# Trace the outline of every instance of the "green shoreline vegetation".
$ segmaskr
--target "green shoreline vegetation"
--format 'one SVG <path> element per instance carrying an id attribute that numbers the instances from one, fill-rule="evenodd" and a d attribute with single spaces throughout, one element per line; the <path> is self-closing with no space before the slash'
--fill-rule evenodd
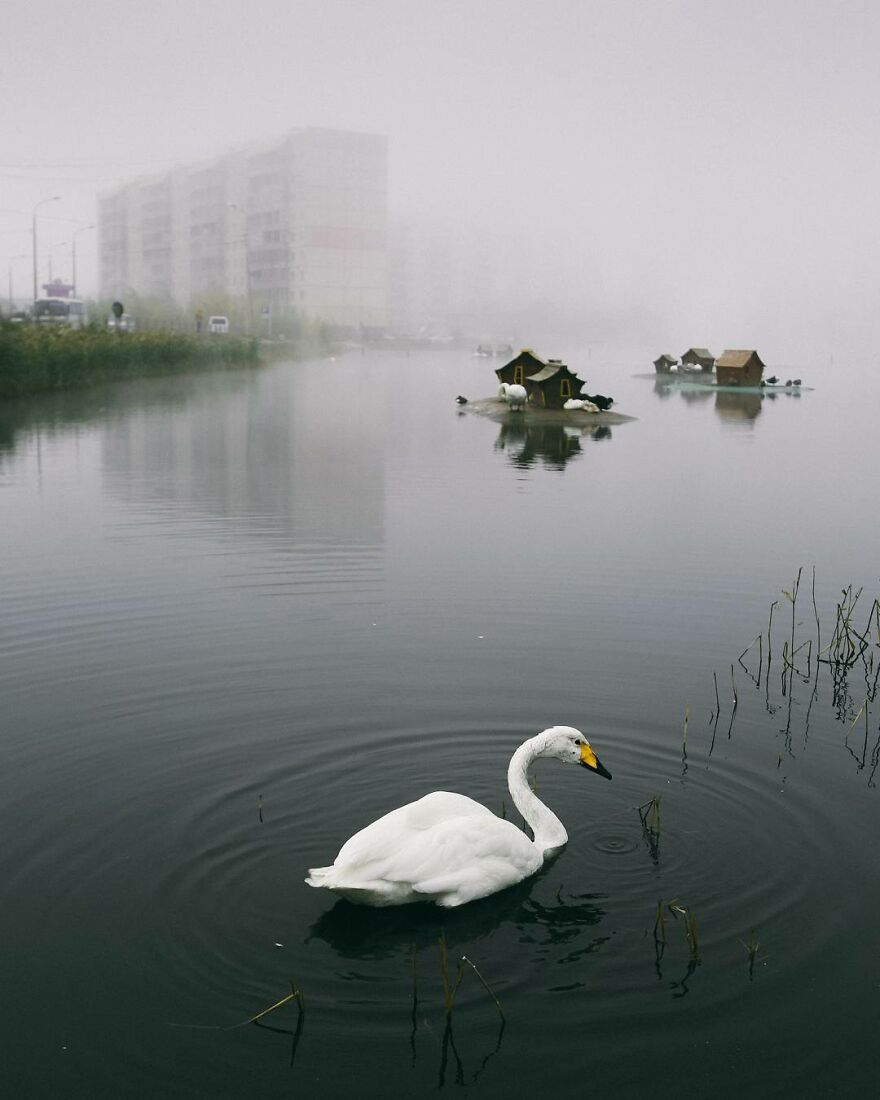
<path id="1" fill-rule="evenodd" d="M 76 330 L 53 326 L 0 324 L 0 398 L 84 387 L 118 380 L 258 364 L 260 357 L 259 341 L 252 337 L 193 335 L 166 331 L 120 332 L 92 327 Z"/>

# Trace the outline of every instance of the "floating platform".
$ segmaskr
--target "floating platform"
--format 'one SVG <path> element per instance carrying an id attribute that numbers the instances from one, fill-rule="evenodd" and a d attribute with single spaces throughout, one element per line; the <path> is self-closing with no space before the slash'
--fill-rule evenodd
<path id="1" fill-rule="evenodd" d="M 769 384 L 758 386 L 721 385 L 710 382 L 702 382 L 686 378 L 674 378 L 669 380 L 669 384 L 680 388 L 693 389 L 705 392 L 714 392 L 752 394 L 774 394 L 779 393 L 796 394 L 804 392 L 812 392 L 812 387 L 801 385 Z"/>
<path id="2" fill-rule="evenodd" d="M 605 425 L 611 426 L 633 421 L 637 418 L 610 410 L 596 413 L 588 412 L 581 409 L 566 410 L 562 409 L 550 409 L 526 403 L 522 411 L 512 411 L 505 400 L 495 397 L 489 397 L 481 399 L 470 400 L 459 407 L 462 412 L 468 411 L 498 421 L 516 420 L 528 424 L 579 426 L 587 428 Z"/>

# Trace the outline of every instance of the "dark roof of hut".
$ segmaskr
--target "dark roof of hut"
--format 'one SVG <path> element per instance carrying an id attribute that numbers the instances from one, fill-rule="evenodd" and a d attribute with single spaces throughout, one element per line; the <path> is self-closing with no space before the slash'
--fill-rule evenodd
<path id="1" fill-rule="evenodd" d="M 540 364 L 544 364 L 548 361 L 535 354 L 530 348 L 524 348 L 511 360 L 501 366 L 502 368 L 518 362 L 522 360 L 526 361 L 531 360 Z"/>
<path id="2" fill-rule="evenodd" d="M 521 350 L 515 357 L 498 367 L 494 368 L 497 378 L 501 381 L 511 377 L 511 371 L 521 366 L 524 373 L 542 368 L 545 364 L 545 360 L 536 355 L 531 349 L 526 348 Z"/>
<path id="3" fill-rule="evenodd" d="M 740 349 L 738 350 L 725 350 L 721 356 L 716 360 L 716 367 L 741 369 L 747 366 L 753 356 L 761 363 L 760 357 L 754 349 Z"/>
<path id="4" fill-rule="evenodd" d="M 664 353 L 659 356 L 654 362 L 668 362 L 672 364 L 677 363 L 678 359 L 671 355 Z"/>
<path id="5" fill-rule="evenodd" d="M 713 358 L 710 351 L 706 348 L 701 348 L 691 347 L 684 353 L 683 357 L 689 354 L 694 354 L 695 356 L 707 358 Z"/>

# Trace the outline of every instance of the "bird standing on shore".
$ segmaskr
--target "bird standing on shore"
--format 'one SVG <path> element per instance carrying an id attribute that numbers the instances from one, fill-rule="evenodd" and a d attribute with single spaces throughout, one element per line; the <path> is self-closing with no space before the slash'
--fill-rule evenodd
<path id="1" fill-rule="evenodd" d="M 506 401 L 512 411 L 521 411 L 524 409 L 528 396 L 526 389 L 522 385 L 502 383 L 499 389 L 499 397 Z"/>

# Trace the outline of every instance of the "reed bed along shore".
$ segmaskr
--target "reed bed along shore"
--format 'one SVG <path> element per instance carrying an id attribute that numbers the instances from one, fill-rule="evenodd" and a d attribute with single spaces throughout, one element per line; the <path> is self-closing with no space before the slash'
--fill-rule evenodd
<path id="1" fill-rule="evenodd" d="M 0 325 L 0 397 L 6 397 L 89 386 L 114 380 L 253 364 L 259 361 L 259 347 L 256 339 L 225 336 L 197 336 L 170 332 L 118 333 L 114 331 L 91 328 L 72 330 L 66 328 Z"/>

